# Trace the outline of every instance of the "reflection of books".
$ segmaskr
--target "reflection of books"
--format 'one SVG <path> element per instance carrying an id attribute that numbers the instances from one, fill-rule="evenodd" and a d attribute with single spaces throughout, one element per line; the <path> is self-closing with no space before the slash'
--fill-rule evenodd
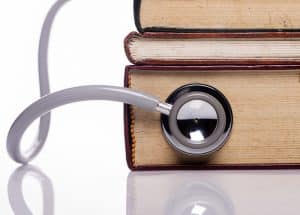
<path id="1" fill-rule="evenodd" d="M 210 159 L 208 163 L 188 166 L 189 161 L 182 158 L 168 145 L 161 131 L 160 120 L 160 115 L 156 113 L 150 113 L 134 107 L 127 117 L 131 119 L 127 125 L 129 133 L 127 145 L 129 164 L 132 168 L 147 168 L 172 166 L 176 168 L 207 168 L 243 166 L 291 166 L 300 164 L 300 84 L 300 66 L 293 70 L 291 66 L 246 66 L 242 67 L 232 66 L 215 67 L 211 66 L 204 67 L 148 66 L 133 66 L 128 69 L 127 85 L 132 88 L 156 95 L 163 100 L 177 88 L 188 83 L 198 82 L 214 86 L 225 94 L 232 106 L 234 114 L 234 124 L 232 134 L 225 146 Z"/>
<path id="2" fill-rule="evenodd" d="M 216 171 L 179 171 L 173 171 L 169 172 L 133 172 L 129 174 L 127 182 L 127 215 L 171 215 L 194 214 L 201 214 L 205 215 L 212 214 L 233 215 L 272 214 L 276 215 L 287 214 L 295 214 L 295 210 L 300 211 L 300 206 L 297 199 L 300 194 L 300 190 L 295 188 L 300 186 L 300 175 L 299 171 L 284 171 L 273 171 L 269 172 L 263 171 L 238 172 L 230 171 L 214 172 Z"/>
<path id="3" fill-rule="evenodd" d="M 187 34 L 179 33 L 147 33 L 141 34 L 133 32 L 125 39 L 125 50 L 130 61 L 135 64 L 185 65 L 215 64 L 279 64 L 300 63 L 300 33 L 285 32 L 269 33 L 250 32 L 246 33 L 191 33 Z"/>
<path id="4" fill-rule="evenodd" d="M 187 0 L 135 0 L 135 18 L 137 27 L 141 32 L 154 31 L 189 32 L 209 31 L 252 30 L 268 31 L 273 30 L 291 30 L 300 29 L 300 18 L 299 14 L 300 8 L 299 0 L 238 0 Z"/>

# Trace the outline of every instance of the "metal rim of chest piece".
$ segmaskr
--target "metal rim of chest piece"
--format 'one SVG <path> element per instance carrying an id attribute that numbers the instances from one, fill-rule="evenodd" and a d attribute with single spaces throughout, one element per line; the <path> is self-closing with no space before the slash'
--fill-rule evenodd
<path id="1" fill-rule="evenodd" d="M 185 85 L 176 90 L 167 98 L 166 102 L 173 105 L 172 109 L 169 116 L 161 114 L 161 126 L 165 137 L 168 143 L 177 151 L 186 155 L 196 157 L 205 157 L 212 154 L 222 148 L 229 138 L 233 125 L 233 114 L 231 106 L 228 100 L 220 91 L 213 87 L 208 85 L 195 83 L 191 84 Z M 182 129 L 179 122 L 182 118 L 187 120 L 183 127 L 188 127 Z M 191 133 L 196 133 L 196 140 L 192 138 Z M 184 130 L 188 130 L 187 134 L 182 131 Z"/>

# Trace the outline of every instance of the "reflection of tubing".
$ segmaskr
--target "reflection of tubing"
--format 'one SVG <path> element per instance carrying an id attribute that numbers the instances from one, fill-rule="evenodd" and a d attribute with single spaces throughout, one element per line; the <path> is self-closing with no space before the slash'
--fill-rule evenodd
<path id="1" fill-rule="evenodd" d="M 40 184 L 42 190 L 43 198 L 43 215 L 54 215 L 54 191 L 51 180 L 43 173 L 35 167 L 31 166 L 24 166 L 17 169 L 11 176 L 9 180 L 8 187 L 8 195 L 10 204 L 13 211 L 15 215 L 33 215 L 33 214 L 28 207 L 26 203 L 24 198 L 22 186 L 25 176 L 31 176 L 37 180 Z"/>
<path id="2" fill-rule="evenodd" d="M 232 203 L 225 193 L 224 193 L 219 189 L 211 184 L 192 181 L 185 186 L 174 193 L 172 193 L 173 198 L 170 199 L 166 206 L 164 214 L 171 215 L 192 215 L 196 214 L 207 215 L 216 215 L 220 214 L 225 215 L 233 215 L 234 213 L 233 205 Z"/>

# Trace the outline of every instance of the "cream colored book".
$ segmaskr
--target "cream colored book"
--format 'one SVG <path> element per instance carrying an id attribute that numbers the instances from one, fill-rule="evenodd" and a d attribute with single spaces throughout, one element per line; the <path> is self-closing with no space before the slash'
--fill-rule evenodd
<path id="1" fill-rule="evenodd" d="M 248 30 L 253 29 L 265 31 L 268 30 L 291 30 L 300 29 L 300 2 L 297 0 L 225 0 L 135 0 L 135 18 L 138 29 L 142 32 L 147 31 L 179 31 L 192 32 L 204 30 Z"/>
<path id="2" fill-rule="evenodd" d="M 148 112 L 132 106 L 128 112 L 128 134 L 127 145 L 129 164 L 130 168 L 184 168 L 190 165 L 194 168 L 241 167 L 251 166 L 260 167 L 291 167 L 300 165 L 300 66 L 284 66 L 204 66 L 200 67 L 134 66 L 128 68 L 127 85 L 131 88 L 155 95 L 164 100 L 176 89 L 183 85 L 194 83 L 199 83 L 211 86 L 221 91 L 228 100 L 232 108 L 233 114 L 233 128 L 229 139 L 223 148 L 205 162 L 196 162 L 182 157 L 169 145 L 164 136 L 161 127 L 160 114 Z"/>
<path id="3" fill-rule="evenodd" d="M 135 64 L 159 64 L 180 65 L 221 64 L 291 64 L 300 63 L 300 32 L 274 32 L 270 33 L 264 32 L 230 33 L 142 33 L 131 32 L 125 40 L 125 49 L 129 60 Z"/>

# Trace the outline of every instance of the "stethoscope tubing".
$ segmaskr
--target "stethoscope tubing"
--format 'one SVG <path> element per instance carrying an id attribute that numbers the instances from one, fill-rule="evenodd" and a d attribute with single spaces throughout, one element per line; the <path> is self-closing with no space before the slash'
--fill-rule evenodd
<path id="1" fill-rule="evenodd" d="M 52 26 L 57 13 L 64 4 L 71 0 L 58 0 L 50 9 L 44 21 L 40 37 L 38 59 L 40 94 L 41 98 L 32 104 L 21 113 L 14 122 L 9 131 L 7 139 L 7 150 L 11 158 L 16 162 L 25 164 L 32 160 L 41 150 L 47 138 L 50 125 L 50 112 L 51 110 L 64 105 L 76 102 L 92 100 L 108 100 L 117 101 L 133 105 L 151 111 L 157 111 L 163 114 L 169 114 L 172 107 L 173 106 L 162 102 L 157 98 L 148 94 L 126 88 L 102 85 L 97 85 L 76 87 L 63 90 L 50 94 L 50 86 L 48 74 L 48 54 L 49 40 Z M 34 144 L 23 154 L 20 147 L 22 136 L 31 123 L 40 117 L 40 120 L 37 137 L 34 141 Z"/>
<path id="2" fill-rule="evenodd" d="M 122 102 L 128 104 L 150 111 L 157 111 L 164 114 L 161 107 L 172 107 L 167 104 L 165 104 L 158 99 L 152 96 L 133 90 L 125 88 L 101 85 L 92 85 L 90 86 L 84 86 L 71 88 L 62 90 L 43 97 L 32 104 L 23 111 L 14 122 L 9 131 L 7 139 L 7 150 L 12 159 L 19 163 L 27 163 L 33 159 L 41 150 L 47 137 L 47 135 L 40 136 L 34 143 L 26 154 L 22 153 L 20 148 L 22 136 L 34 120 L 48 113 L 52 110 L 61 106 L 66 105 L 71 103 L 94 100 L 106 100 Z"/>
<path id="3" fill-rule="evenodd" d="M 40 92 L 41 98 L 29 106 L 19 115 L 10 128 L 7 138 L 7 149 L 8 153 L 13 160 L 19 163 L 26 164 L 38 155 L 44 145 L 47 138 L 50 125 L 50 111 L 57 108 L 68 104 L 85 101 L 96 100 L 106 100 L 120 102 L 138 107 L 145 110 L 160 113 L 162 117 L 167 117 L 167 126 L 162 125 L 163 131 L 167 140 L 176 150 L 188 155 L 202 156 L 211 154 L 224 145 L 231 130 L 232 124 L 232 114 L 230 105 L 223 94 L 215 89 L 211 90 L 212 87 L 199 84 L 192 84 L 184 86 L 174 92 L 180 91 L 180 100 L 174 103 L 169 101 L 163 102 L 158 98 L 149 94 L 132 89 L 120 87 L 103 85 L 94 85 L 74 87 L 50 93 L 50 87 L 48 73 L 48 51 L 51 28 L 56 15 L 59 10 L 68 0 L 58 0 L 49 11 L 44 22 L 40 36 L 39 53 L 39 76 Z M 177 115 L 183 104 L 193 100 L 198 100 L 205 101 L 215 108 L 221 121 L 214 134 L 207 138 L 207 142 L 192 141 L 186 136 L 181 134 L 177 122 L 178 120 Z M 26 151 L 22 153 L 21 146 L 21 142 L 23 135 L 29 126 L 40 117 L 39 131 L 33 145 Z M 222 104 L 215 97 L 216 95 L 224 100 Z M 212 95 L 205 93 L 209 88 Z M 198 90 L 192 93 L 191 88 Z M 185 146 L 185 148 L 179 147 L 180 146 Z M 226 122 L 229 125 L 225 126 Z"/>

